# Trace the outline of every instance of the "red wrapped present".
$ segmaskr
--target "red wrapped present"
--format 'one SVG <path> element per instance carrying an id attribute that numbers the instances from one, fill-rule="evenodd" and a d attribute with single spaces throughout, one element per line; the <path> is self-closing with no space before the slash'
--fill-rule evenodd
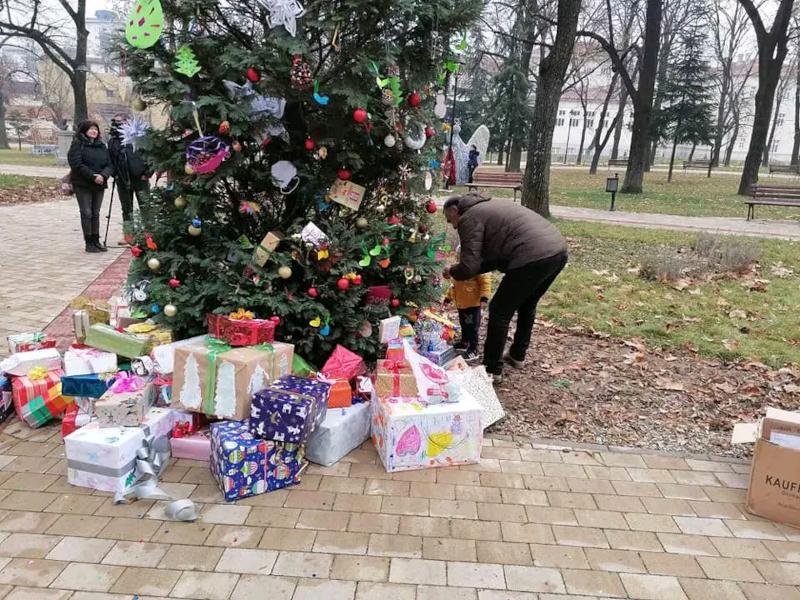
<path id="1" fill-rule="evenodd" d="M 256 345 L 266 343 L 273 343 L 275 336 L 276 322 L 271 319 L 256 319 L 250 311 L 240 309 L 236 312 L 226 315 L 215 315 L 210 313 L 207 317 L 209 334 L 214 337 L 223 340 L 228 344 L 235 347 Z"/>
<path id="2" fill-rule="evenodd" d="M 333 379 L 328 380 L 331 385 L 328 400 L 328 409 L 340 408 L 344 408 L 352 406 L 353 390 L 349 381 L 344 379 Z"/>
<path id="3" fill-rule="evenodd" d="M 11 335 L 7 337 L 8 345 L 10 353 L 24 352 L 49 348 L 55 348 L 57 344 L 55 339 L 49 337 L 45 334 L 41 332 L 28 333 Z"/>
<path id="4" fill-rule="evenodd" d="M 61 424 L 61 431 L 62 439 L 79 428 L 89 423 L 91 419 L 91 415 L 76 404 L 74 403 L 68 405 L 64 414 Z"/>
<path id="5" fill-rule="evenodd" d="M 19 418 L 30 426 L 35 428 L 43 425 L 64 412 L 67 406 L 73 399 L 61 396 L 61 378 L 64 372 L 59 369 L 48 371 L 40 367 L 35 367 L 29 371 L 28 375 L 14 377 L 12 383 L 12 397 L 15 410 Z"/>
<path id="6" fill-rule="evenodd" d="M 366 368 L 362 357 L 355 353 L 338 344 L 320 372 L 329 379 L 343 379 L 350 380 L 365 373 Z"/>

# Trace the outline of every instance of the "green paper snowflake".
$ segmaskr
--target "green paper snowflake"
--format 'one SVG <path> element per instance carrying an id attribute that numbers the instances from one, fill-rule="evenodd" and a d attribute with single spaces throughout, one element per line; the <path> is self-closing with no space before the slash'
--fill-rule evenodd
<path id="1" fill-rule="evenodd" d="M 176 52 L 175 71 L 188 77 L 192 77 L 202 70 L 192 49 L 188 46 L 184 45 Z"/>

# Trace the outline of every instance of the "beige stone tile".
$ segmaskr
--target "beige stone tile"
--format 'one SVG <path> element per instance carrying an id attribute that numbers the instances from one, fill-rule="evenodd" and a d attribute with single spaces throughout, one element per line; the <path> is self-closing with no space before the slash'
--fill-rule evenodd
<path id="1" fill-rule="evenodd" d="M 689 503 L 697 516 L 702 517 L 728 519 L 746 519 L 746 514 L 742 507 L 738 505 L 729 503 L 710 502 L 702 501 L 690 501 Z"/>
<path id="2" fill-rule="evenodd" d="M 212 526 L 208 524 L 197 522 L 192 523 L 176 522 L 164 522 L 158 530 L 152 537 L 150 541 L 173 544 L 200 545 L 203 543 L 210 533 Z"/>
<path id="3" fill-rule="evenodd" d="M 625 513 L 625 518 L 631 530 L 640 531 L 646 531 L 670 533 L 680 533 L 681 531 L 677 526 L 672 517 L 668 515 L 657 515 L 645 513 Z M 682 517 L 686 519 L 692 517 Z"/>
<path id="4" fill-rule="evenodd" d="M 677 578 L 668 576 L 648 575 L 622 573 L 620 577 L 630 597 L 645 600 L 686 600 L 686 596 Z"/>
<path id="5" fill-rule="evenodd" d="M 720 487 L 707 486 L 702 488 L 702 490 L 711 501 L 718 502 L 740 504 L 744 504 L 746 500 L 746 490 Z"/>
<path id="6" fill-rule="evenodd" d="M 737 558 L 756 559 L 771 560 L 772 556 L 762 542 L 758 540 L 750 539 L 722 538 L 710 538 L 710 540 L 722 556 L 726 557 Z"/>
<path id="7" fill-rule="evenodd" d="M 4 471 L 16 472 L 46 473 L 56 465 L 59 461 L 54 458 L 33 457 L 17 456 L 10 462 L 2 467 Z"/>
<path id="8" fill-rule="evenodd" d="M 211 504 L 205 506 L 200 514 L 200 520 L 206 523 L 233 525 L 241 525 L 245 523 L 252 507 L 247 506 Z"/>
<path id="9" fill-rule="evenodd" d="M 522 460 L 544 463 L 559 463 L 563 462 L 563 453 L 556 450 L 537 448 L 532 449 L 528 448 L 520 448 L 520 453 Z"/>
<path id="10" fill-rule="evenodd" d="M 415 482 L 427 482 L 432 483 L 436 481 L 436 474 L 434 469 L 424 469 L 420 470 L 415 470 L 403 471 L 392 473 L 392 480 Z"/>
<path id="11" fill-rule="evenodd" d="M 614 492 L 611 494 L 594 494 L 595 501 L 599 509 L 607 511 L 630 512 L 648 512 L 643 503 L 644 498 L 640 498 L 632 496 L 619 496 Z M 663 499 L 661 498 L 653 498 L 656 499 Z"/>
<path id="12" fill-rule="evenodd" d="M 546 507 L 540 507 L 526 506 L 526 513 L 528 521 L 532 523 L 538 523 L 560 525 L 579 525 L 573 510 L 568 508 Z"/>
<path id="13" fill-rule="evenodd" d="M 666 551 L 670 553 L 685 554 L 701 556 L 718 556 L 719 554 L 715 547 L 706 536 L 660 533 L 657 537 Z"/>
<path id="14" fill-rule="evenodd" d="M 404 535 L 430 536 L 447 537 L 450 533 L 450 520 L 443 518 L 408 516 L 402 516 L 400 519 L 399 534 Z"/>
<path id="15" fill-rule="evenodd" d="M 96 563 L 100 563 L 115 543 L 111 540 L 76 537 L 65 537 L 50 551 L 46 558 L 50 560 L 73 561 Z"/>
<path id="16" fill-rule="evenodd" d="M 330 466 L 325 466 L 309 463 L 307 470 L 307 474 L 312 475 L 318 475 L 330 477 L 334 477 L 347 478 L 349 475 L 351 467 L 350 463 L 341 461 Z"/>
<path id="17" fill-rule="evenodd" d="M 328 492 L 343 493 L 351 495 L 358 495 L 363 494 L 367 480 L 363 478 L 335 477 L 329 476 L 323 476 L 320 482 L 319 491 Z"/>
<path id="18" fill-rule="evenodd" d="M 104 564 L 135 567 L 148 567 L 153 568 L 157 566 L 168 549 L 169 545 L 160 544 L 121 541 L 115 543 L 113 548 L 106 555 L 102 562 Z"/>
<path id="19" fill-rule="evenodd" d="M 0 522 L 0 529 L 7 532 L 43 533 L 52 526 L 59 517 L 55 514 L 41 513 L 26 511 L 11 511 L 5 513 Z"/>
<path id="20" fill-rule="evenodd" d="M 196 599 L 201 600 L 226 600 L 231 594 L 238 581 L 239 575 L 222 573 L 184 572 L 170 593 L 171 597 Z"/>
<path id="21" fill-rule="evenodd" d="M 336 555 L 334 559 L 330 578 L 344 580 L 361 581 L 382 582 L 387 581 L 388 577 L 391 559 L 382 557 L 364 556 Z"/>
<path id="22" fill-rule="evenodd" d="M 673 518 L 682 532 L 691 535 L 698 535 L 724 537 L 731 537 L 732 534 L 723 521 L 719 519 L 687 517 L 677 516 Z"/>
<path id="23" fill-rule="evenodd" d="M 703 578 L 704 574 L 695 559 L 691 555 L 686 555 L 663 553 L 641 552 L 640 556 L 644 563 L 649 573 L 657 575 L 668 575 L 682 577 Z"/>
<path id="24" fill-rule="evenodd" d="M 302 511 L 297 521 L 296 527 L 302 529 L 308 529 L 338 531 L 346 531 L 351 513 L 335 511 L 307 509 Z"/>
<path id="25" fill-rule="evenodd" d="M 714 473 L 706 472 L 684 471 L 671 471 L 672 474 L 676 483 L 686 485 L 695 485 L 718 486 L 720 485 L 720 481 Z"/>
<path id="26" fill-rule="evenodd" d="M 422 538 L 417 536 L 408 536 L 377 534 L 371 534 L 368 550 L 368 554 L 376 556 L 384 556 L 408 558 L 422 558 Z"/>
<path id="27" fill-rule="evenodd" d="M 500 470 L 504 473 L 512 473 L 536 475 L 543 475 L 543 469 L 541 465 L 537 463 L 525 461 L 499 460 Z"/>
<path id="28" fill-rule="evenodd" d="M 492 563 L 529 566 L 533 565 L 529 545 L 524 543 L 503 542 L 491 541 L 476 541 L 477 555 L 477 561 L 484 563 Z"/>
<path id="29" fill-rule="evenodd" d="M 266 575 L 270 574 L 278 556 L 278 552 L 276 551 L 253 549 L 229 548 L 224 551 L 214 570 L 218 572 L 224 572 L 245 574 Z"/>
<path id="30" fill-rule="evenodd" d="M 522 460 L 519 450 L 515 448 L 503 447 L 483 447 L 481 451 L 481 458 L 491 458 L 507 460 L 514 460 L 518 461 Z"/>
<path id="31" fill-rule="evenodd" d="M 56 588 L 103 592 L 108 591 L 123 572 L 124 568 L 115 566 L 79 563 L 70 563 L 51 584 Z"/>
<path id="32" fill-rule="evenodd" d="M 100 497 L 88 497 L 85 495 L 63 494 L 56 496 L 54 501 L 49 504 L 44 512 L 53 512 L 65 514 L 84 514 L 89 515 L 95 513 L 106 500 Z"/>
<path id="33" fill-rule="evenodd" d="M 662 455 L 641 455 L 648 468 L 655 469 L 664 469 L 687 470 L 690 468 L 684 458 Z"/>
<path id="34" fill-rule="evenodd" d="M 15 510 L 21 510 L 19 511 L 29 510 L 38 512 L 43 510 L 56 499 L 59 495 L 45 492 L 13 491 L 0 500 L 0 509 Z"/>
<path id="35" fill-rule="evenodd" d="M 567 483 L 565 478 L 559 477 L 544 477 L 525 475 L 523 477 L 525 488 L 546 491 L 570 491 L 570 487 Z M 518 487 L 516 486 L 508 486 L 511 487 Z"/>
<path id="36" fill-rule="evenodd" d="M 411 515 L 424 516 L 429 516 L 429 498 L 383 496 L 381 508 L 383 514 Z"/>
<path id="37" fill-rule="evenodd" d="M 656 484 L 637 482 L 615 481 L 612 484 L 618 495 L 626 496 L 649 497 L 662 497 L 663 495 Z"/>
<path id="38" fill-rule="evenodd" d="M 474 519 L 478 519 L 477 508 L 477 503 L 470 501 L 456 501 L 432 499 L 430 502 L 430 516 L 435 517 Z"/>
<path id="39" fill-rule="evenodd" d="M 764 521 L 751 521 L 733 520 L 727 519 L 725 524 L 735 537 L 742 538 L 783 541 L 785 538 L 778 528 L 774 524 Z"/>
<path id="40" fill-rule="evenodd" d="M 368 533 L 379 533 L 383 534 L 398 533 L 400 524 L 400 516 L 394 515 L 371 514 L 353 513 L 348 524 L 348 531 Z"/>
<path id="41" fill-rule="evenodd" d="M 585 466 L 585 472 L 590 479 L 625 481 L 630 481 L 632 478 L 628 471 L 624 468 L 619 467 L 597 466 Z M 638 481 L 634 477 L 633 481 Z M 632 471 L 636 471 L 636 469 L 631 469 Z"/>
<path id="42" fill-rule="evenodd" d="M 463 587 L 487 589 L 506 589 L 503 566 L 498 564 L 486 564 L 467 562 L 447 562 L 447 579 L 448 585 L 453 585 Z"/>
<path id="43" fill-rule="evenodd" d="M 615 573 L 608 572 L 588 571 L 565 569 L 562 573 L 566 588 L 568 593 L 601 596 L 625 597 L 626 595 L 619 576 Z"/>
<path id="44" fill-rule="evenodd" d="M 228 525 L 215 525 L 206 539 L 203 545 L 213 546 L 252 548 L 257 547 L 264 533 L 265 529 L 261 527 L 240 526 Z"/>
<path id="45" fill-rule="evenodd" d="M 484 487 L 508 488 L 523 489 L 526 487 L 525 478 L 529 476 L 516 473 L 502 473 L 484 472 L 479 474 L 480 485 Z"/>
<path id="46" fill-rule="evenodd" d="M 459 485 L 468 485 L 477 486 L 481 484 L 480 473 L 470 472 L 452 469 L 437 469 L 437 483 L 449 483 Z"/>
<path id="47" fill-rule="evenodd" d="M 490 590 L 478 590 L 478 596 L 479 600 L 576 600 L 577 596 L 571 596 L 543 594 L 537 594 L 529 592 L 506 591 Z M 586 600 L 584 598 L 577 600 Z"/>
<path id="48" fill-rule="evenodd" d="M 762 561 L 758 560 L 753 562 L 767 583 L 771 583 L 789 585 L 800 585 L 800 565 L 793 563 L 783 563 L 771 561 Z M 747 579 L 743 578 L 742 581 L 758 581 L 755 579 Z"/>
<path id="49" fill-rule="evenodd" d="M 708 578 L 750 582 L 762 582 L 765 581 L 750 561 L 744 559 L 717 557 L 701 557 L 696 558 Z"/>
<path id="50" fill-rule="evenodd" d="M 446 576 L 446 562 L 438 560 L 408 559 L 401 558 L 393 558 L 391 562 L 389 577 L 389 581 L 393 583 L 440 585 L 446 585 L 447 581 Z"/>
<path id="51" fill-rule="evenodd" d="M 563 580 L 560 573 L 557 569 L 536 567 L 507 565 L 504 568 L 507 588 L 510 590 L 534 592 L 546 592 L 563 593 L 566 591 Z"/>
<path id="52" fill-rule="evenodd" d="M 657 552 L 662 551 L 662 546 L 655 534 L 650 532 L 637 532 L 617 530 L 605 530 L 605 535 L 611 548 L 625 550 L 648 551 L 653 551 Z"/>
<path id="53" fill-rule="evenodd" d="M 609 544 L 604 534 L 603 530 L 585 527 L 577 527 L 553 526 L 552 530 L 558 543 L 562 545 L 582 546 L 587 547 L 608 548 Z"/>
<path id="54" fill-rule="evenodd" d="M 595 570 L 604 571 L 624 572 L 635 573 L 646 573 L 647 571 L 637 552 L 622 550 L 613 550 L 594 548 L 585 548 L 584 552 L 591 568 Z"/>
<path id="55" fill-rule="evenodd" d="M 335 502 L 335 494 L 332 492 L 306 491 L 298 490 L 291 490 L 283 506 L 289 508 L 312 509 L 330 510 Z"/>
<path id="56" fill-rule="evenodd" d="M 317 532 L 312 530 L 303 530 L 272 528 L 266 528 L 258 547 L 264 549 L 284 550 L 293 551 L 311 551 Z"/>
<path id="57" fill-rule="evenodd" d="M 658 489 L 660 490 L 664 497 L 691 500 L 709 500 L 709 495 L 704 491 L 708 488 L 703 488 L 699 486 L 692 485 L 670 484 L 665 483 L 661 484 L 658 484 Z"/>
<path id="58" fill-rule="evenodd" d="M 607 452 L 601 452 L 601 460 L 608 466 L 630 467 L 639 468 L 645 468 L 646 464 L 640 455 L 634 454 Z"/>
<path id="59" fill-rule="evenodd" d="M 663 498 L 643 498 L 642 501 L 645 506 L 647 512 L 653 514 L 691 516 L 698 516 L 691 506 L 690 502 L 681 499 Z M 697 504 L 711 504 L 698 502 Z M 630 511 L 633 512 L 643 512 L 641 511 Z"/>
<path id="60" fill-rule="evenodd" d="M 333 508 L 334 511 L 341 511 L 377 513 L 381 512 L 382 497 L 378 496 L 373 496 L 339 493 L 337 493 Z M 346 479 L 338 478 L 340 480 L 346 481 Z"/>
<path id="61" fill-rule="evenodd" d="M 358 582 L 355 600 L 415 600 L 417 595 L 415 586 L 403 584 L 389 583 Z"/>
<path id="62" fill-rule="evenodd" d="M 372 479 L 379 479 L 392 480 L 392 474 L 386 472 L 382 465 L 362 463 L 352 463 L 350 471 L 350 477 L 354 477 Z"/>
<path id="63" fill-rule="evenodd" d="M 510 488 L 502 488 L 501 491 L 502 502 L 508 504 L 517 504 L 535 506 L 549 506 L 548 498 L 546 492 L 539 490 L 526 490 Z"/>
<path id="64" fill-rule="evenodd" d="M 60 478 L 56 475 L 29 473 L 9 473 L 10 476 L 0 485 L 3 489 L 26 491 L 36 491 L 40 492 L 44 491 L 56 481 Z"/>
<path id="65" fill-rule="evenodd" d="M 291 600 L 293 594 L 295 590 L 296 582 L 293 578 L 287 578 L 271 576 L 249 575 L 242 575 L 237 583 L 235 588 L 231 596 L 231 600 L 252 600 L 262 597 L 267 589 L 268 590 L 270 600 Z"/>
<path id="66" fill-rule="evenodd" d="M 534 523 L 521 524 L 503 522 L 501 526 L 502 537 L 503 541 L 512 542 L 535 543 L 541 543 L 546 544 L 555 542 L 553 531 L 551 526 L 542 524 Z"/>
<path id="67" fill-rule="evenodd" d="M 16 587 L 7 594 L 0 596 L 7 600 L 67 600 L 71 595 L 73 591 L 25 587 Z"/>
<path id="68" fill-rule="evenodd" d="M 446 597 L 449 600 L 477 600 L 478 596 L 477 590 L 470 588 L 461 588 L 449 586 L 445 588 L 438 586 L 428 586 L 422 585 L 417 587 L 417 600 L 441 600 Z"/>
<path id="69" fill-rule="evenodd" d="M 450 522 L 450 535 L 455 538 L 481 540 L 502 540 L 501 525 L 499 522 L 485 521 L 479 521 L 455 519 Z M 442 535 L 438 533 L 435 535 Z"/>
<path id="70" fill-rule="evenodd" d="M 686 579 L 679 579 L 682 587 L 689 600 L 746 600 L 744 595 L 736 583 L 732 582 L 714 580 L 698 579 Z M 765 600 L 763 597 L 759 600 Z"/>
<path id="71" fill-rule="evenodd" d="M 365 490 L 365 494 L 369 495 L 392 496 L 398 496 L 400 497 L 409 496 L 410 492 L 410 482 L 398 481 L 386 479 L 368 479 L 366 485 Z"/>
<path id="72" fill-rule="evenodd" d="M 569 492 L 549 491 L 546 493 L 550 505 L 554 507 L 567 508 L 578 508 L 583 509 L 596 510 L 597 507 L 591 494 L 582 494 Z"/>
<path id="73" fill-rule="evenodd" d="M 147 541 L 153 536 L 161 525 L 161 523 L 157 521 L 142 519 L 115 517 L 109 520 L 108 524 L 98 533 L 98 537 L 121 540 L 132 541 Z"/>
<path id="74" fill-rule="evenodd" d="M 297 583 L 293 597 L 293 600 L 318 600 L 321 598 L 328 600 L 353 600 L 356 590 L 356 583 L 348 581 L 310 579 L 301 579 Z"/>
<path id="75" fill-rule="evenodd" d="M 519 504 L 483 503 L 477 503 L 478 515 L 478 519 L 484 521 L 494 521 L 523 523 L 527 522 L 527 515 L 525 507 Z"/>
<path id="76" fill-rule="evenodd" d="M 330 572 L 333 559 L 333 554 L 299 552 L 281 551 L 273 568 L 273 574 L 278 575 L 314 578 L 327 578 Z"/>
<path id="77" fill-rule="evenodd" d="M 525 490 L 513 490 L 509 488 L 483 487 L 476 485 L 455 485 L 455 496 L 457 500 L 462 500 L 480 502 L 502 502 L 502 491 L 517 491 L 521 492 Z"/>
<path id="78" fill-rule="evenodd" d="M 366 554 L 369 541 L 369 534 L 363 533 L 324 531 L 318 531 L 313 548 L 314 552 L 326 552 L 334 554 Z"/>
<path id="79" fill-rule="evenodd" d="M 212 571 L 223 553 L 223 549 L 201 546 L 179 545 L 172 545 L 162 558 L 158 568 L 177 570 L 196 571 Z"/>
<path id="80" fill-rule="evenodd" d="M 106 527 L 111 520 L 109 517 L 101 517 L 85 515 L 62 515 L 47 529 L 47 533 L 61 535 L 70 535 L 88 537 L 96 537 L 102 529 Z"/>
<path id="81" fill-rule="evenodd" d="M 586 558 L 584 549 L 579 547 L 559 546 L 553 545 L 529 544 L 535 566 L 548 567 L 588 569 L 589 564 Z"/>
<path id="82" fill-rule="evenodd" d="M 0 571 L 0 584 L 8 584 L 18 586 L 41 587 L 49 586 L 62 570 L 67 566 L 66 562 L 21 558 L 16 558 L 7 562 Z"/>
<path id="83" fill-rule="evenodd" d="M 612 495 L 616 493 L 610 480 L 596 479 L 567 478 L 566 482 L 570 492 L 594 494 L 607 494 Z"/>
<path id="84" fill-rule="evenodd" d="M 455 500 L 455 486 L 452 484 L 423 482 L 412 482 L 410 489 L 410 497 L 449 500 Z"/>
<path id="85" fill-rule="evenodd" d="M 139 500 L 126 504 L 115 504 L 112 497 L 108 497 L 98 509 L 93 514 L 96 516 L 101 516 L 135 518 L 139 519 L 148 513 L 155 501 L 153 500 Z M 76 490 L 82 488 L 72 488 Z"/>
<path id="86" fill-rule="evenodd" d="M 778 561 L 785 562 L 800 562 L 800 545 L 794 542 L 766 541 L 762 543 Z M 0 549 L 2 548 L 2 544 L 0 544 Z"/>
<path id="87" fill-rule="evenodd" d="M 724 486 L 731 488 L 748 489 L 750 479 L 749 474 L 729 473 L 715 473 L 716 477 L 722 484 Z"/>
<path id="88" fill-rule="evenodd" d="M 551 477 L 561 477 L 584 478 L 588 478 L 582 465 L 555 463 L 550 464 L 545 463 L 541 465 L 544 475 Z"/>
<path id="89" fill-rule="evenodd" d="M 750 583 L 740 583 L 738 584 L 744 593 L 747 600 L 800 600 L 800 592 L 795 588 L 784 586 Z"/>
<path id="90" fill-rule="evenodd" d="M 23 558 L 44 558 L 51 549 L 60 541 L 61 537 L 48 535 L 21 533 L 13 533 L 4 539 L 0 545 L 0 557 Z"/>
<path id="91" fill-rule="evenodd" d="M 422 556 L 426 559 L 438 560 L 473 561 L 477 560 L 476 545 L 475 540 L 449 538 L 445 537 L 423 537 L 423 543 Z"/>
<path id="92" fill-rule="evenodd" d="M 237 505 L 242 505 L 256 507 L 282 507 L 288 496 L 290 489 L 280 489 L 272 492 L 249 497 L 237 501 Z M 220 499 L 218 493 L 216 496 L 217 500 Z M 295 509 L 299 513 L 299 510 Z"/>
<path id="93" fill-rule="evenodd" d="M 629 529 L 628 523 L 621 513 L 609 511 L 575 509 L 574 512 L 578 521 L 579 525 L 589 527 L 613 529 Z"/>
<path id="94" fill-rule="evenodd" d="M 639 482 L 660 483 L 675 483 L 675 479 L 669 471 L 665 469 L 649 469 L 629 468 L 626 470 L 629 475 L 631 480 Z"/>
<path id="95" fill-rule="evenodd" d="M 246 524 L 249 525 L 284 528 L 294 528 L 300 515 L 300 509 L 293 508 L 289 509 L 257 507 L 253 507 L 250 512 L 246 520 Z M 260 496 L 269 496 L 272 494 L 264 494 Z"/>

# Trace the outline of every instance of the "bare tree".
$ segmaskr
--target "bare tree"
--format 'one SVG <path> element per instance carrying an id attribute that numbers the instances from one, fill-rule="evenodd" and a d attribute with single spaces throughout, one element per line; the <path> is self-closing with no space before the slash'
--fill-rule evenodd
<path id="1" fill-rule="evenodd" d="M 38 66 L 36 76 L 40 98 L 43 106 L 47 108 L 52 115 L 54 123 L 60 127 L 74 108 L 72 87 L 69 79 L 66 74 L 50 61 L 42 60 Z"/>
<path id="2" fill-rule="evenodd" d="M 530 129 L 528 141 L 528 158 L 523 180 L 522 204 L 549 218 L 549 184 L 552 141 L 557 115 L 561 91 L 573 52 L 581 6 L 581 0 L 558 0 L 555 38 L 549 52 L 540 61 L 533 121 L 534 125 Z"/>
<path id="3" fill-rule="evenodd" d="M 611 136 L 616 129 L 617 125 L 621 118 L 621 113 L 617 112 L 615 116 L 611 121 L 604 135 L 603 130 L 607 123 L 608 111 L 610 103 L 614 95 L 618 90 L 618 74 L 614 73 L 610 82 L 600 113 L 593 139 L 589 148 L 594 150 L 590 167 L 590 174 L 596 174 L 600 158 Z"/>
<path id="4" fill-rule="evenodd" d="M 767 29 L 757 7 L 752 0 L 738 0 L 746 12 L 754 29 L 758 47 L 758 87 L 755 97 L 755 111 L 751 137 L 738 191 L 742 195 L 748 195 L 752 186 L 758 181 L 759 169 L 767 138 L 775 95 L 783 64 L 788 51 L 789 29 L 794 0 L 780 0 L 771 27 Z"/>
<path id="5" fill-rule="evenodd" d="M 73 92 L 74 122 L 85 119 L 88 113 L 87 106 L 86 81 L 88 69 L 87 65 L 88 33 L 86 26 L 86 10 L 87 0 L 58 0 L 57 7 L 42 0 L 6 0 L 3 6 L 4 13 L 0 20 L 0 35 L 28 39 L 35 43 L 48 58 L 67 76 Z"/>
<path id="6" fill-rule="evenodd" d="M 775 106 L 773 110 L 771 127 L 764 150 L 762 161 L 763 166 L 767 167 L 770 163 L 770 156 L 776 130 L 779 124 L 782 125 L 785 118 L 784 114 L 782 119 L 781 108 L 787 92 L 789 82 L 797 68 L 797 61 L 793 61 L 787 65 L 785 65 L 779 80 L 775 95 Z"/>

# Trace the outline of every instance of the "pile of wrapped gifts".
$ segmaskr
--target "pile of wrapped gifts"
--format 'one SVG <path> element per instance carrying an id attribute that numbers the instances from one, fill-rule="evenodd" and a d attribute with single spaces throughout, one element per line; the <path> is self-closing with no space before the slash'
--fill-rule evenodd
<path id="1" fill-rule="evenodd" d="M 294 353 L 294 345 L 276 340 L 277 319 L 259 319 L 246 310 L 208 316 L 208 334 L 175 341 L 170 330 L 129 313 L 124 301 L 117 298 L 105 303 L 85 300 L 75 310 L 73 319 L 76 341 L 61 354 L 54 340 L 39 332 L 9 337 L 10 356 L 0 363 L 0 420 L 12 412 L 32 428 L 60 419 L 70 484 L 116 493 L 118 498 L 152 491 L 171 458 L 208 462 L 224 498 L 230 501 L 298 484 L 309 461 L 329 467 L 371 438 L 387 471 L 445 466 L 478 462 L 484 428 L 504 415 L 485 372 L 467 367 L 449 345 L 455 326 L 433 311 L 423 311 L 414 326 L 397 316 L 381 320 L 379 334 L 386 351 L 371 370 L 360 355 L 338 345 L 318 371 Z"/>

